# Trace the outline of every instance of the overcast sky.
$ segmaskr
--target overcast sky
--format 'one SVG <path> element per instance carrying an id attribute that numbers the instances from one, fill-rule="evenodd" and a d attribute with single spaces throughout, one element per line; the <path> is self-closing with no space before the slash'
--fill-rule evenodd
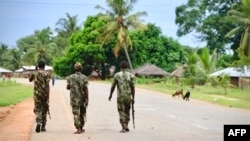
<path id="1" fill-rule="evenodd" d="M 94 15 L 102 11 L 95 9 L 95 6 L 99 4 L 106 8 L 106 0 L 0 0 L 0 43 L 4 43 L 11 47 L 15 47 L 17 40 L 26 36 L 33 34 L 35 30 L 41 30 L 49 26 L 54 32 L 56 22 L 61 18 L 66 18 L 66 13 L 68 13 L 72 16 L 78 15 L 78 24 L 83 23 L 88 15 Z M 145 23 L 153 23 L 161 28 L 163 35 L 174 38 L 184 45 L 189 45 L 195 47 L 201 45 L 190 35 L 180 38 L 176 36 L 177 27 L 175 24 L 175 9 L 176 7 L 186 3 L 189 0 L 139 0 L 134 6 L 134 10 L 132 13 L 140 11 L 146 11 L 149 16 L 142 17 L 145 21 Z"/>

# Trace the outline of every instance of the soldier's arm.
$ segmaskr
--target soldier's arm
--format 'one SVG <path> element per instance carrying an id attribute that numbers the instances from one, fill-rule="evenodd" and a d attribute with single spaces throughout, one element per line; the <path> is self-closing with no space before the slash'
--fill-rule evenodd
<path id="1" fill-rule="evenodd" d="M 49 81 L 47 79 L 46 82 L 45 87 L 46 85 L 45 89 L 47 97 L 47 101 L 49 101 L 50 91 Z"/>
<path id="2" fill-rule="evenodd" d="M 29 82 L 32 82 L 33 81 L 35 77 L 34 73 L 31 73 L 31 76 L 29 78 Z"/>
<path id="3" fill-rule="evenodd" d="M 118 82 L 115 78 L 112 84 L 110 92 L 109 101 L 111 101 L 112 97 L 112 95 Z"/>
<path id="4" fill-rule="evenodd" d="M 132 97 L 132 102 L 134 105 L 135 101 L 135 93 L 134 80 L 134 76 L 131 76 L 131 84 L 130 85 Z"/>
<path id="5" fill-rule="evenodd" d="M 89 100 L 89 96 L 88 87 L 86 86 L 85 85 L 84 92 L 86 96 L 86 105 L 88 105 Z"/>
<path id="6" fill-rule="evenodd" d="M 68 76 L 66 79 L 67 80 L 67 84 L 66 89 L 69 90 L 70 90 L 70 84 Z"/>

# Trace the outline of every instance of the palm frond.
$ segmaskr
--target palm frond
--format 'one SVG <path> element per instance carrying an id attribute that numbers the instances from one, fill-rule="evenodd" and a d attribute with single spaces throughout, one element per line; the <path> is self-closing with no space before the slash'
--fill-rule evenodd
<path id="1" fill-rule="evenodd" d="M 232 9 L 228 11 L 227 14 L 229 16 L 235 16 L 244 18 L 247 16 L 245 14 L 239 11 Z"/>
<path id="2" fill-rule="evenodd" d="M 95 8 L 98 9 L 99 9 L 105 12 L 107 16 L 108 15 L 112 15 L 113 13 L 113 12 L 99 5 L 96 5 Z"/>
<path id="3" fill-rule="evenodd" d="M 240 26 L 238 27 L 237 27 L 228 32 L 225 36 L 225 37 L 230 38 L 231 37 L 242 30 L 242 27 Z"/>
<path id="4" fill-rule="evenodd" d="M 121 44 L 118 42 L 117 42 L 114 48 L 114 51 L 113 52 L 115 57 L 117 58 L 119 54 L 121 48 Z"/>
<path id="5" fill-rule="evenodd" d="M 243 51 L 246 56 L 250 56 L 250 33 L 248 31 L 250 30 L 249 27 L 247 27 L 243 37 L 241 41 L 240 46 L 243 50 Z"/>
<path id="6" fill-rule="evenodd" d="M 142 29 L 143 30 L 147 28 L 147 26 L 142 23 L 144 21 L 140 19 L 140 17 L 145 16 L 147 16 L 147 13 L 145 12 L 138 12 L 136 13 L 131 15 L 125 18 L 126 24 L 129 28 L 130 29 L 140 29 L 138 30 Z"/>

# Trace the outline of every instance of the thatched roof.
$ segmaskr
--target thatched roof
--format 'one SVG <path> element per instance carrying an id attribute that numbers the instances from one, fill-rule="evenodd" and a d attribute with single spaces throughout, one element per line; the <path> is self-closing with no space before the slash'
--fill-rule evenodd
<path id="1" fill-rule="evenodd" d="M 139 76 L 144 76 L 142 75 L 147 76 L 167 76 L 171 74 L 162 69 L 152 64 L 146 64 L 142 66 L 133 70 L 132 73 Z"/>
<path id="2" fill-rule="evenodd" d="M 170 75 L 171 76 L 179 77 L 183 76 L 184 70 L 185 65 L 181 65 L 183 66 L 180 66 L 173 71 Z"/>

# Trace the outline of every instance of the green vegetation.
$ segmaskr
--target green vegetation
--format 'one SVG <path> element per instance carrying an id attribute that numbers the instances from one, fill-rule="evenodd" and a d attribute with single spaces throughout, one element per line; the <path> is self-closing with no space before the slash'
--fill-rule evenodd
<path id="1" fill-rule="evenodd" d="M 45 60 L 47 65 L 53 66 L 54 73 L 60 77 L 64 77 L 72 73 L 74 62 L 81 62 L 84 68 L 83 73 L 89 75 L 95 72 L 104 80 L 109 75 L 111 66 L 119 67 L 120 60 L 128 60 L 130 68 L 136 68 L 145 64 L 150 63 L 170 72 L 181 66 L 186 66 L 186 74 L 185 78 L 189 78 L 189 83 L 195 87 L 196 83 L 205 83 L 207 79 L 206 75 L 224 67 L 238 66 L 240 67 L 248 65 L 249 68 L 250 52 L 249 26 L 250 21 L 248 16 L 250 10 L 249 6 L 250 0 L 234 0 L 230 1 L 206 0 L 202 1 L 196 0 L 187 0 L 186 4 L 176 7 L 176 18 L 175 22 L 178 27 L 177 34 L 180 37 L 194 33 L 197 40 L 207 44 L 202 47 L 191 47 L 182 45 L 171 37 L 162 34 L 162 29 L 156 25 L 151 23 L 143 23 L 142 17 L 147 15 L 147 11 L 137 12 L 133 10 L 135 3 L 143 1 L 135 0 L 106 0 L 106 5 L 97 5 L 96 7 L 99 13 L 80 20 L 84 21 L 83 26 L 78 24 L 78 16 L 72 16 L 67 13 L 65 17 L 59 19 L 56 23 L 56 29 L 54 32 L 51 27 L 46 27 L 40 30 L 34 30 L 34 34 L 21 38 L 17 42 L 16 47 L 12 48 L 0 42 L 0 66 L 13 71 L 18 69 L 25 65 L 35 65 L 38 60 Z M 234 54 L 227 54 L 228 50 Z"/>
<path id="2" fill-rule="evenodd" d="M 0 81 L 0 106 L 7 106 L 15 104 L 20 102 L 32 96 L 32 94 L 33 88 L 29 86 L 20 85 L 20 84 L 10 80 L 6 80 L 4 81 Z"/>
<path id="3" fill-rule="evenodd" d="M 206 101 L 212 103 L 221 105 L 226 106 L 233 107 L 237 108 L 250 109 L 250 88 L 242 90 L 238 88 L 229 88 L 228 87 L 226 95 L 224 88 L 219 86 L 215 87 L 211 86 L 212 85 L 196 86 L 196 87 L 192 89 L 191 86 L 187 85 L 177 85 L 173 79 L 163 80 L 159 79 L 159 78 L 154 79 L 140 78 L 136 78 L 136 87 L 148 89 L 163 92 L 167 94 L 172 94 L 177 90 L 183 88 L 185 93 L 188 88 L 191 91 L 190 100 L 195 99 Z M 160 81 L 161 80 L 161 82 L 159 83 L 155 83 L 156 81 Z"/>
<path id="4" fill-rule="evenodd" d="M 223 76 L 211 78 L 208 74 L 223 68 L 235 66 L 241 68 L 250 66 L 250 34 L 249 36 L 250 22 L 249 16 L 250 10 L 250 0 L 234 0 L 230 1 L 206 0 L 202 1 L 196 0 L 188 0 L 187 3 L 176 7 L 176 20 L 175 22 L 178 27 L 177 34 L 180 37 L 192 33 L 196 33 L 197 40 L 205 42 L 205 46 L 200 48 L 184 46 L 172 38 L 161 34 L 161 28 L 151 23 L 142 23 L 140 17 L 146 15 L 146 12 L 135 12 L 135 15 L 130 13 L 134 5 L 139 0 L 107 0 L 107 9 L 97 4 L 96 8 L 105 12 L 85 18 L 83 27 L 77 25 L 77 16 L 72 16 L 66 13 L 66 18 L 60 18 L 56 24 L 56 30 L 57 34 L 53 34 L 52 28 L 48 27 L 41 30 L 35 30 L 33 35 L 27 36 L 18 40 L 16 48 L 10 48 L 1 42 L 0 47 L 0 66 L 12 70 L 18 69 L 23 65 L 34 65 L 39 60 L 45 60 L 47 65 L 51 65 L 55 74 L 61 77 L 64 77 L 72 73 L 74 62 L 81 62 L 83 66 L 83 73 L 89 75 L 95 72 L 100 78 L 104 79 L 109 76 L 111 66 L 118 68 L 121 60 L 128 60 L 131 68 L 136 68 L 147 63 L 153 64 L 163 69 L 168 72 L 172 72 L 177 68 L 182 68 L 183 72 L 179 75 L 182 83 L 192 88 L 191 97 L 228 106 L 243 108 L 249 108 L 249 90 L 240 90 L 232 87 L 229 81 L 229 76 Z M 175 82 L 167 78 L 163 79 L 155 78 L 141 78 L 136 80 L 138 85 L 142 87 L 150 85 L 152 89 L 159 90 L 170 94 L 180 88 Z M 226 54 L 229 48 L 233 54 Z M 247 82 L 244 86 L 248 86 Z M 148 26 L 145 29 L 144 25 Z"/>

